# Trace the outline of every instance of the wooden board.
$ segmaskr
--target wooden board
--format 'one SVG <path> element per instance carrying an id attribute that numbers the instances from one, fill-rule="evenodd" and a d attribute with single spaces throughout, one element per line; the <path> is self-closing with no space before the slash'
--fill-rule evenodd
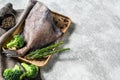
<path id="1" fill-rule="evenodd" d="M 59 14 L 55 12 L 52 12 L 52 14 L 54 18 L 55 23 L 57 26 L 58 27 L 59 27 L 64 34 L 61 36 L 65 36 L 64 35 L 67 31 L 70 26 L 71 22 L 70 18 L 67 17 L 63 15 Z M 28 60 L 22 57 L 19 57 L 18 59 L 28 63 L 30 63 L 40 67 L 42 67 L 46 65 L 50 59 L 52 55 L 49 55 L 48 57 L 38 60 Z"/>

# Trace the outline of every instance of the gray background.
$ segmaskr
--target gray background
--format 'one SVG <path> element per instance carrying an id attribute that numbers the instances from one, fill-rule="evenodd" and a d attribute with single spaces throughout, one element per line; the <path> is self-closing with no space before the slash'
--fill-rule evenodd
<path id="1" fill-rule="evenodd" d="M 64 39 L 65 43 L 66 44 L 62 47 L 68 47 L 72 49 L 68 52 L 63 53 L 54 55 L 47 65 L 45 67 L 41 68 L 42 76 L 43 80 L 119 80 L 120 78 L 120 0 L 39 0 L 42 2 L 46 5 L 52 10 L 67 16 L 71 18 L 72 22 L 71 26 L 66 35 L 66 38 Z M 0 7 L 1 7 L 8 2 L 12 2 L 14 6 L 14 8 L 25 8 L 28 1 L 29 0 L 0 0 Z"/>

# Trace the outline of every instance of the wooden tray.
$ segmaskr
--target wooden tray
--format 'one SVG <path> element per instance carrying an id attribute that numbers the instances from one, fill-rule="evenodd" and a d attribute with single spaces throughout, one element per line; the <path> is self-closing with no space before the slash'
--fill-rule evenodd
<path id="1" fill-rule="evenodd" d="M 67 31 L 70 26 L 71 23 L 71 20 L 67 17 L 57 13 L 56 12 L 52 12 L 53 19 L 57 27 L 59 27 L 63 33 L 63 35 L 61 36 L 61 39 Z M 46 58 L 43 58 L 38 60 L 28 60 L 23 57 L 18 57 L 17 59 L 21 60 L 21 61 L 24 61 L 24 62 L 30 63 L 40 67 L 42 67 L 46 65 L 51 57 L 51 55 L 47 56 Z M 4 43 L 3 49 L 5 49 L 5 46 L 7 42 L 9 42 L 12 38 L 13 35 L 18 34 L 21 32 L 22 29 L 17 28 L 15 31 L 11 36 L 9 36 L 9 38 L 7 39 L 6 42 Z M 19 18 L 19 15 L 17 15 L 17 18 Z M 20 13 L 17 10 L 18 14 Z M 20 11 L 21 14 L 23 10 L 22 11 Z M 25 24 L 21 25 L 22 26 L 25 27 L 23 26 Z M 17 20 L 18 20 L 18 19 Z"/>
<path id="2" fill-rule="evenodd" d="M 71 22 L 70 18 L 67 17 L 63 15 L 59 14 L 55 12 L 52 12 L 52 14 L 54 18 L 53 18 L 55 22 L 55 23 L 61 30 L 64 34 L 63 33 L 62 38 L 67 31 L 70 26 Z M 52 55 L 49 55 L 49 56 L 43 59 L 39 60 L 28 60 L 22 57 L 19 57 L 18 59 L 28 63 L 30 63 L 40 67 L 42 67 L 46 65 L 50 59 Z"/>

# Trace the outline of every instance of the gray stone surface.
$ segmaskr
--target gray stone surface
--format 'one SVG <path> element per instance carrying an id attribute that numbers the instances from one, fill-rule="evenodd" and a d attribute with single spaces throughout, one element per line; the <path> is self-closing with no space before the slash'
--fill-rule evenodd
<path id="1" fill-rule="evenodd" d="M 66 44 L 62 47 L 69 47 L 72 49 L 68 52 L 62 53 L 63 54 L 58 54 L 54 55 L 47 65 L 41 69 L 43 80 L 119 80 L 120 78 L 120 0 L 39 0 L 45 4 L 52 10 L 65 15 L 71 18 L 72 22 L 72 24 L 66 35 L 66 38 L 64 39 L 65 43 Z M 16 5 L 16 8 L 24 8 L 26 5 L 28 0 L 0 0 L 0 4 L 1 6 L 7 2 L 11 1 L 12 2 Z"/>

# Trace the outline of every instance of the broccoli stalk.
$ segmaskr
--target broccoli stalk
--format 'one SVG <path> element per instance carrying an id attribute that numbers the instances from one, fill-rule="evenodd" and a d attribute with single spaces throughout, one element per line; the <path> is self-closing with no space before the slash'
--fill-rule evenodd
<path id="1" fill-rule="evenodd" d="M 38 74 L 38 67 L 34 65 L 33 64 L 29 65 L 25 63 L 21 63 L 22 66 L 25 70 L 25 76 L 28 78 L 35 78 Z"/>
<path id="2" fill-rule="evenodd" d="M 14 35 L 13 37 L 13 41 L 12 39 L 7 45 L 7 47 L 8 49 L 13 48 L 21 48 L 24 44 L 24 38 L 22 36 L 18 35 Z"/>
<path id="3" fill-rule="evenodd" d="M 3 73 L 3 78 L 4 76 L 5 80 L 22 80 L 22 78 L 20 77 L 23 73 L 23 72 L 18 65 L 15 65 L 14 68 L 9 68 L 5 69 Z"/>

